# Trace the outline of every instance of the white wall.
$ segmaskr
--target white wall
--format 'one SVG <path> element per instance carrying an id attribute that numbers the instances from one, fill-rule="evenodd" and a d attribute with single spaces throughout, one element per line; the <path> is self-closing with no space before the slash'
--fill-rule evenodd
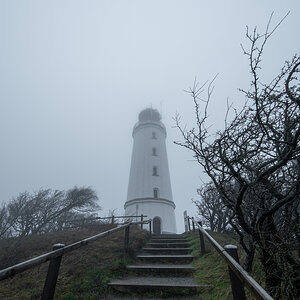
<path id="1" fill-rule="evenodd" d="M 159 188 L 159 198 L 167 199 L 172 201 L 172 194 L 169 171 L 165 140 L 166 135 L 164 125 L 160 122 L 145 123 L 139 122 L 135 128 L 133 133 L 134 141 L 131 163 L 130 175 L 128 189 L 127 200 L 139 198 L 153 197 L 153 188 Z M 158 176 L 152 176 L 153 166 L 157 166 L 158 170 Z M 152 148 L 155 147 L 157 152 L 157 156 L 152 156 Z M 156 139 L 152 139 L 152 132 L 156 132 Z"/>
<path id="2" fill-rule="evenodd" d="M 142 214 L 153 220 L 154 217 L 160 217 L 162 221 L 161 226 L 162 233 L 176 233 L 177 231 L 175 216 L 174 205 L 175 204 L 169 203 L 167 201 L 152 199 L 146 199 L 142 200 L 136 200 L 128 202 L 128 205 L 125 204 L 125 215 L 140 215 Z M 147 225 L 145 228 L 148 229 Z"/>
<path id="3" fill-rule="evenodd" d="M 152 219 L 157 216 L 161 218 L 162 222 L 162 233 L 177 233 L 176 227 L 175 212 L 174 213 L 175 205 L 172 199 L 172 193 L 169 170 L 167 154 L 165 141 L 166 137 L 166 129 L 162 122 L 158 121 L 139 121 L 135 126 L 133 132 L 134 141 L 131 161 L 131 165 L 128 188 L 127 200 L 124 207 L 126 215 L 146 215 Z M 153 176 L 153 166 L 157 167 L 157 176 Z M 154 188 L 158 188 L 158 196 L 154 199 Z M 152 155 L 153 148 L 156 148 L 156 156 Z M 155 132 L 155 138 L 151 135 Z"/>

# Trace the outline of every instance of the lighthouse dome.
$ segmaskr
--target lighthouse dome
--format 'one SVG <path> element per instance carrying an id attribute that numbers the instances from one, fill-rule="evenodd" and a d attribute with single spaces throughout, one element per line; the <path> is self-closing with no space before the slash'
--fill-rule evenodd
<path id="1" fill-rule="evenodd" d="M 161 120 L 161 116 L 159 112 L 156 109 L 148 108 L 140 112 L 139 117 L 139 121 L 142 122 L 151 121 L 155 121 L 159 122 Z"/>

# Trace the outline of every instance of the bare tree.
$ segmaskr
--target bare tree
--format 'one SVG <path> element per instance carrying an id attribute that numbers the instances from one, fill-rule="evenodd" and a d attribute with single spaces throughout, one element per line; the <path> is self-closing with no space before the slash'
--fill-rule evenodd
<path id="1" fill-rule="evenodd" d="M 0 209 L 0 237 L 9 237 L 11 234 L 11 229 L 12 231 L 11 225 L 12 221 L 8 213 L 7 207 L 4 203 Z"/>
<path id="2" fill-rule="evenodd" d="M 229 208 L 225 206 L 223 201 L 220 196 L 220 195 L 215 187 L 212 183 L 209 183 L 197 190 L 199 197 L 200 195 L 200 200 L 192 200 L 196 206 L 198 210 L 198 215 L 204 225 L 206 225 L 210 230 L 218 232 L 224 232 L 228 227 L 230 223 L 230 218 L 231 214 Z"/>
<path id="3" fill-rule="evenodd" d="M 255 244 L 261 262 L 264 268 L 266 277 L 266 289 L 277 299 L 293 299 L 299 297 L 299 285 L 300 265 L 294 250 L 300 247 L 297 232 L 289 232 L 289 228 L 295 228 L 295 220 L 299 220 L 300 168 L 300 88 L 299 83 L 300 57 L 295 55 L 290 62 L 286 62 L 279 74 L 269 83 L 265 84 L 260 82 L 261 62 L 263 53 L 267 41 L 282 21 L 270 30 L 271 17 L 264 34 L 259 34 L 256 28 L 251 34 L 247 28 L 247 37 L 250 43 L 249 51 L 243 47 L 244 54 L 248 57 L 250 69 L 252 76 L 251 87 L 250 91 L 244 91 L 248 101 L 240 112 L 236 114 L 232 122 L 226 122 L 225 130 L 216 134 L 216 139 L 210 142 L 207 126 L 207 109 L 213 88 L 211 83 L 208 87 L 208 96 L 202 111 L 199 100 L 204 87 L 198 88 L 197 82 L 190 90 L 195 106 L 198 125 L 190 130 L 183 129 L 177 116 L 177 125 L 183 137 L 183 142 L 176 143 L 192 151 L 196 159 L 204 168 L 222 197 L 224 203 L 234 214 L 239 226 Z M 298 213 L 291 217 L 289 207 L 297 208 Z M 227 186 L 236 186 L 235 192 L 228 190 Z"/>
<path id="4" fill-rule="evenodd" d="M 2 225 L 3 230 L 8 227 L 13 235 L 25 236 L 31 234 L 38 234 L 45 233 L 70 227 L 71 225 L 76 226 L 82 226 L 76 221 L 80 218 L 88 217 L 101 207 L 97 204 L 98 197 L 95 192 L 90 188 L 81 188 L 76 187 L 66 192 L 57 190 L 53 191 L 49 189 L 44 190 L 42 189 L 32 195 L 27 192 L 23 192 L 17 197 L 11 200 L 2 210 L 5 213 L 3 219 L 6 219 L 6 225 Z"/>

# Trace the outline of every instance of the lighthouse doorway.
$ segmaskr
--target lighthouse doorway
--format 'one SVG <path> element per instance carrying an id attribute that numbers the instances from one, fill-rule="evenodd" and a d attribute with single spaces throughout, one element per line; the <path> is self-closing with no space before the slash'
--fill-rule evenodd
<path id="1" fill-rule="evenodd" d="M 153 220 L 153 233 L 158 235 L 161 234 L 161 219 L 159 217 L 155 217 Z"/>

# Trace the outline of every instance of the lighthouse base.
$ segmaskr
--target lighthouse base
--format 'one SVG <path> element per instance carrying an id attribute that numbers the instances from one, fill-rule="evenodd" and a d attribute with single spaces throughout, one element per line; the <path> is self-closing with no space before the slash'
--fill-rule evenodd
<path id="1" fill-rule="evenodd" d="M 136 216 L 143 214 L 148 219 L 152 219 L 152 230 L 154 234 L 162 234 L 177 233 L 175 214 L 175 205 L 172 201 L 165 199 L 141 198 L 143 199 L 135 199 L 127 201 L 124 206 L 125 211 L 125 215 Z"/>

